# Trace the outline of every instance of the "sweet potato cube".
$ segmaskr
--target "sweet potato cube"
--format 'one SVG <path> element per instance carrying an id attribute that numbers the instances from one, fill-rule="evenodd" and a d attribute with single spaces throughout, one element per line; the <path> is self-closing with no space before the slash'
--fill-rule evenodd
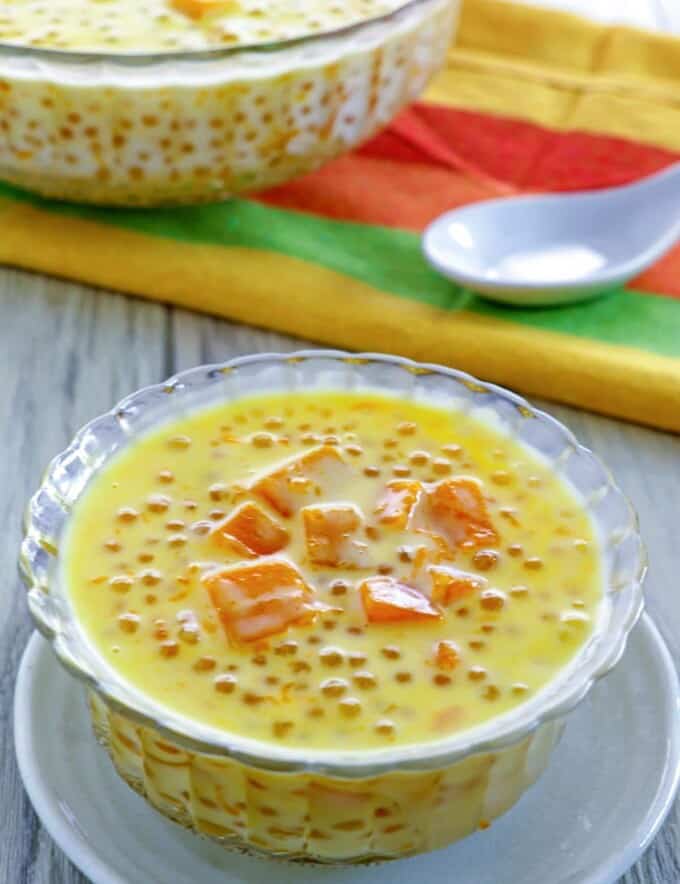
<path id="1" fill-rule="evenodd" d="M 387 483 L 384 493 L 379 500 L 375 511 L 381 523 L 401 529 L 406 528 L 411 514 L 420 494 L 422 487 L 421 482 L 410 480 L 393 480 Z"/>
<path id="2" fill-rule="evenodd" d="M 251 486 L 252 493 L 267 503 L 281 515 L 288 518 L 304 506 L 316 502 L 323 497 L 327 498 L 336 490 L 340 490 L 343 480 L 347 478 L 350 469 L 336 447 L 323 445 L 316 447 L 283 463 L 259 478 Z"/>
<path id="3" fill-rule="evenodd" d="M 320 566 L 358 568 L 370 566 L 368 545 L 356 537 L 364 522 L 360 509 L 351 504 L 328 504 L 305 507 L 302 512 L 307 551 L 310 562 Z"/>
<path id="4" fill-rule="evenodd" d="M 235 0 L 171 0 L 171 6 L 178 11 L 194 19 L 199 19 L 211 13 L 227 14 L 240 12 L 241 8 L 240 3 Z"/>
<path id="5" fill-rule="evenodd" d="M 245 502 L 239 506 L 223 521 L 217 525 L 211 535 L 218 545 L 225 545 L 233 549 L 234 545 L 234 539 L 244 546 L 249 552 L 258 555 L 269 555 L 277 552 L 284 548 L 289 540 L 289 533 L 259 506 L 252 502 Z"/>
<path id="6" fill-rule="evenodd" d="M 475 548 L 489 545 L 493 546 L 499 542 L 499 537 L 491 521 L 480 485 L 475 479 L 463 476 L 443 480 L 428 489 L 424 506 L 425 518 L 432 530 L 439 532 L 453 548 Z"/>
<path id="7" fill-rule="evenodd" d="M 441 613 L 424 594 L 390 576 L 376 576 L 363 581 L 360 586 L 360 594 L 367 620 L 372 623 L 383 623 L 409 621 L 430 621 L 442 618 Z"/>
<path id="8" fill-rule="evenodd" d="M 293 565 L 282 559 L 266 559 L 255 562 L 242 563 L 205 574 L 203 581 L 211 600 L 228 635 L 235 641 L 248 642 L 283 632 L 291 625 L 311 622 L 315 615 L 313 603 L 314 592 Z"/>
<path id="9" fill-rule="evenodd" d="M 430 566 L 428 570 L 432 583 L 432 599 L 436 602 L 445 606 L 452 604 L 486 588 L 488 581 L 483 577 L 450 567 L 444 566 Z"/>

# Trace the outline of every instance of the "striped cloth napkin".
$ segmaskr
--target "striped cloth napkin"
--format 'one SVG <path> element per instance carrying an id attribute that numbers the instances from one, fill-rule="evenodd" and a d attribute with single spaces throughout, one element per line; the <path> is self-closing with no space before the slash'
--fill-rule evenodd
<path id="1" fill-rule="evenodd" d="M 604 27 L 569 14 L 494 0 L 465 0 L 459 34 L 444 71 L 434 80 L 422 100 L 403 112 L 386 131 L 358 150 L 301 179 L 268 192 L 215 205 L 167 210 L 116 210 L 52 203 L 0 184 L 0 258 L 2 262 L 204 311 L 341 347 L 385 351 L 456 366 L 517 389 L 654 426 L 680 432 L 680 249 L 672 252 L 623 290 L 595 301 L 553 309 L 524 309 L 496 306 L 452 285 L 429 269 L 420 253 L 420 231 L 439 212 L 477 200 L 516 193 L 595 188 L 625 183 L 680 160 L 680 40 L 623 27 Z"/>

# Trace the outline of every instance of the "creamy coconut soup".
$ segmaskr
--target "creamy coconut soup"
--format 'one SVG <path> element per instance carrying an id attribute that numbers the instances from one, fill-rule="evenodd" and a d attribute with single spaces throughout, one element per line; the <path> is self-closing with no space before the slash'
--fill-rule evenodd
<path id="1" fill-rule="evenodd" d="M 573 490 L 531 451 L 487 423 L 451 409 L 369 393 L 316 392 L 245 398 L 187 416 L 135 441 L 97 475 L 75 507 L 65 549 L 63 575 L 79 622 L 101 655 L 120 676 L 157 701 L 201 723 L 244 736 L 299 747 L 361 749 L 436 740 L 484 722 L 525 702 L 561 671 L 591 634 L 602 595 L 600 552 L 593 524 Z"/>
<path id="2" fill-rule="evenodd" d="M 0 41 L 24 45 L 109 52 L 190 50 L 258 43 L 302 37 L 347 26 L 388 13 L 404 5 L 404 0 L 341 0 L 326 2 L 315 0 L 287 0 L 286 4 L 271 0 L 108 0 L 3 0 L 0 4 Z"/>

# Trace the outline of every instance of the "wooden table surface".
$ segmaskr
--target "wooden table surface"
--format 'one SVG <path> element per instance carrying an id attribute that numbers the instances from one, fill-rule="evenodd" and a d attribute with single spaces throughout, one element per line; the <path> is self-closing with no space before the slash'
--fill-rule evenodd
<path id="1" fill-rule="evenodd" d="M 0 587 L 0 884 L 81 884 L 86 880 L 68 861 L 40 825 L 23 790 L 15 762 L 12 736 L 11 705 L 16 668 L 32 628 L 16 568 L 22 510 L 49 459 L 64 447 L 81 424 L 110 407 L 125 394 L 188 367 L 252 352 L 295 349 L 304 342 L 155 304 L 21 272 L 0 269 L 0 350 L 4 371 L 0 401 L 0 424 L 5 432 L 0 468 L 0 518 L 5 528 L 0 540 L 0 562 L 5 578 Z M 552 405 L 547 407 L 607 461 L 638 509 L 651 560 L 647 606 L 662 630 L 677 660 L 680 656 L 680 595 L 676 584 L 680 504 L 680 438 Z M 678 884 L 680 880 L 680 801 L 648 852 L 622 881 L 628 884 Z M 179 884 L 168 870 L 168 884 Z"/>

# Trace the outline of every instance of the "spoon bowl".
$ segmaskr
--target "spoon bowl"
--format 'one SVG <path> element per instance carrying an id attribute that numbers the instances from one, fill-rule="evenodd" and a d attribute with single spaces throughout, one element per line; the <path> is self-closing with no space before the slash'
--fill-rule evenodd
<path id="1" fill-rule="evenodd" d="M 631 185 L 602 190 L 567 194 L 505 198 L 481 202 L 443 214 L 428 226 L 423 237 L 423 249 L 427 260 L 435 269 L 450 279 L 491 299 L 521 306 L 555 305 L 587 299 L 613 290 L 637 275 L 670 248 L 680 236 L 680 163 Z"/>

